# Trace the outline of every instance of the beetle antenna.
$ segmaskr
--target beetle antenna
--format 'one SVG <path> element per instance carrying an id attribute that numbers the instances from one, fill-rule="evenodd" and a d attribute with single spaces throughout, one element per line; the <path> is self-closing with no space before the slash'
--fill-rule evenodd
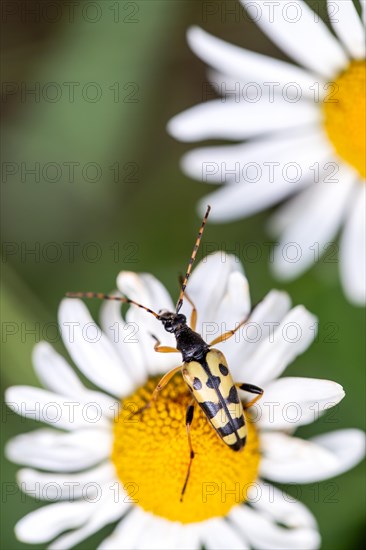
<path id="1" fill-rule="evenodd" d="M 176 307 L 176 313 L 179 312 L 183 304 L 184 293 L 191 273 L 192 267 L 196 257 L 200 244 L 203 232 L 211 209 L 211 208 L 208 204 L 207 209 L 201 224 L 195 244 L 191 255 L 185 277 L 182 283 L 181 289 L 178 301 Z"/>
<path id="2" fill-rule="evenodd" d="M 138 303 L 132 300 L 122 296 L 118 296 L 108 295 L 103 293 L 87 292 L 67 292 L 65 297 L 74 298 L 93 298 L 97 299 L 104 300 L 118 301 L 124 303 L 131 304 L 143 309 L 148 312 L 152 314 L 155 318 L 160 319 L 160 316 L 155 312 L 149 308 Z"/>

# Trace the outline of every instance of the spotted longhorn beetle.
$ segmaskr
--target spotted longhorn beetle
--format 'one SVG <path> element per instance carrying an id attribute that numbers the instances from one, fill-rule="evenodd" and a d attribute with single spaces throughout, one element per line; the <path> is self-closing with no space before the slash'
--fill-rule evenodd
<path id="1" fill-rule="evenodd" d="M 255 385 L 244 383 L 234 383 L 227 364 L 224 354 L 213 346 L 227 340 L 234 335 L 237 330 L 247 322 L 247 318 L 242 321 L 235 329 L 227 331 L 208 343 L 196 332 L 197 312 L 195 305 L 185 292 L 186 288 L 209 214 L 211 208 L 208 206 L 199 231 L 181 288 L 175 312 L 161 310 L 157 313 L 150 309 L 124 296 L 115 296 L 91 292 L 78 292 L 66 293 L 69 298 L 94 298 L 108 300 L 114 300 L 140 307 L 154 316 L 157 320 L 161 321 L 166 331 L 174 334 L 176 341 L 176 348 L 161 345 L 159 340 L 155 337 L 156 342 L 154 348 L 156 352 L 165 353 L 172 353 L 181 352 L 183 364 L 172 369 L 163 376 L 156 387 L 150 400 L 139 412 L 151 407 L 160 392 L 178 371 L 181 371 L 183 378 L 192 394 L 192 401 L 189 405 L 186 412 L 186 426 L 190 453 L 187 471 L 181 494 L 182 501 L 189 479 L 194 453 L 192 446 L 190 429 L 193 420 L 195 403 L 199 405 L 219 437 L 232 451 L 241 451 L 246 444 L 247 430 L 242 402 L 239 397 L 238 388 L 256 395 L 251 401 L 245 404 L 244 408 L 250 408 L 263 394 L 263 390 Z M 192 307 L 189 327 L 186 316 L 180 313 L 184 297 L 188 300 Z"/>

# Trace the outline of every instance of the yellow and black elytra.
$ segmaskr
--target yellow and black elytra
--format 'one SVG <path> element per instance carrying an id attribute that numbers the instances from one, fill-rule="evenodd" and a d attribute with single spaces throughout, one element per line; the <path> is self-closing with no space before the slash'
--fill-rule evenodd
<path id="1" fill-rule="evenodd" d="M 175 374 L 180 371 L 192 395 L 192 401 L 186 412 L 186 425 L 190 454 L 188 468 L 181 494 L 181 501 L 187 486 L 194 456 L 191 440 L 190 429 L 193 420 L 195 403 L 198 403 L 214 429 L 223 442 L 234 451 L 241 451 L 245 446 L 247 434 L 243 405 L 239 397 L 238 388 L 256 395 L 251 401 L 245 404 L 244 409 L 251 406 L 263 395 L 263 390 L 255 385 L 244 383 L 234 383 L 229 370 L 225 357 L 222 352 L 211 347 L 227 340 L 248 320 L 243 320 L 235 329 L 227 331 L 207 344 L 196 331 L 197 311 L 192 301 L 185 292 L 210 210 L 209 205 L 202 222 L 181 288 L 175 311 L 161 310 L 157 313 L 141 304 L 122 296 L 112 296 L 100 293 L 88 292 L 67 293 L 67 297 L 78 298 L 94 298 L 119 301 L 123 303 L 131 304 L 146 310 L 162 323 L 166 331 L 174 334 L 176 341 L 176 348 L 161 345 L 157 338 L 154 346 L 155 352 L 166 353 L 172 353 L 181 352 L 183 364 L 176 367 L 164 375 L 155 389 L 149 402 L 139 412 L 149 408 L 157 398 L 159 393 L 168 383 Z M 189 327 L 185 315 L 179 313 L 185 297 L 191 305 L 192 309 Z"/>

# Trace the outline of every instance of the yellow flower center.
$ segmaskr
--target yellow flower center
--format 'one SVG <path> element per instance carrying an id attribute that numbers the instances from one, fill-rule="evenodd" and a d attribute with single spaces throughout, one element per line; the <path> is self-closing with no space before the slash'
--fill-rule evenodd
<path id="1" fill-rule="evenodd" d="M 197 404 L 191 429 L 192 444 L 195 454 L 192 465 L 190 478 L 182 503 L 180 499 L 182 487 L 186 476 L 189 459 L 189 448 L 185 423 L 186 410 L 192 399 L 188 388 L 178 373 L 165 389 L 160 392 L 156 403 L 142 413 L 133 414 L 148 401 L 159 379 L 151 377 L 146 384 L 124 400 L 114 428 L 114 441 L 112 457 L 119 479 L 132 499 L 145 510 L 173 521 L 179 521 L 183 523 L 197 522 L 213 517 L 226 515 L 233 506 L 246 500 L 249 487 L 256 481 L 260 457 L 257 431 L 250 417 L 246 415 L 248 430 L 247 443 L 243 451 L 236 452 L 227 447 L 219 438 Z"/>
<path id="2" fill-rule="evenodd" d="M 325 128 L 329 138 L 339 156 L 355 168 L 362 177 L 366 178 L 366 136 L 365 113 L 365 83 L 366 67 L 364 61 L 352 61 L 349 66 L 334 82 L 329 84 L 329 92 L 323 103 L 323 110 L 325 118 Z"/>

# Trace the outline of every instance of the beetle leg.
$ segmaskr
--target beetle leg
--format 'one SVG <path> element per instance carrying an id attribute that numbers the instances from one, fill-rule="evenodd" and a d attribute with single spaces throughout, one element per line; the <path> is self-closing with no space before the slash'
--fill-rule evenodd
<path id="1" fill-rule="evenodd" d="M 184 484 L 181 493 L 180 502 L 183 502 L 183 498 L 188 484 L 192 464 L 195 454 L 192 445 L 190 428 L 192 423 L 194 414 L 195 400 L 193 399 L 187 408 L 186 413 L 186 425 L 188 440 L 190 454 L 187 472 Z"/>
<path id="2" fill-rule="evenodd" d="M 192 307 L 192 310 L 190 320 L 190 328 L 194 331 L 196 330 L 197 320 L 197 310 L 194 304 L 190 298 L 188 296 L 186 292 L 185 297 Z"/>
<path id="3" fill-rule="evenodd" d="M 156 336 L 152 335 L 156 342 L 154 346 L 154 350 L 157 352 L 162 353 L 179 353 L 179 350 L 173 347 L 167 346 L 162 346 L 161 347 L 160 342 Z"/>
<path id="4" fill-rule="evenodd" d="M 138 414 L 151 407 L 151 406 L 156 400 L 160 391 L 168 384 L 171 379 L 182 367 L 182 365 L 178 365 L 180 366 L 174 368 L 169 371 L 162 377 L 154 390 L 150 399 L 144 406 L 137 410 L 134 414 Z"/>
<path id="5" fill-rule="evenodd" d="M 243 320 L 235 329 L 227 331 L 216 338 L 211 342 L 208 344 L 210 347 L 217 344 L 225 341 L 232 337 L 248 320 L 249 316 Z"/>
<path id="6" fill-rule="evenodd" d="M 197 320 L 197 310 L 195 305 L 186 292 L 185 292 L 184 296 L 190 304 L 192 306 L 192 310 L 190 320 L 190 328 L 194 331 L 196 330 Z M 183 284 L 183 277 L 180 276 L 179 280 L 181 285 Z"/>
<path id="7" fill-rule="evenodd" d="M 249 402 L 244 404 L 244 409 L 247 409 L 254 405 L 259 399 L 263 396 L 264 390 L 255 385 L 244 383 L 238 383 L 237 382 L 236 387 L 244 391 L 246 391 L 253 394 L 258 394 Z"/>

